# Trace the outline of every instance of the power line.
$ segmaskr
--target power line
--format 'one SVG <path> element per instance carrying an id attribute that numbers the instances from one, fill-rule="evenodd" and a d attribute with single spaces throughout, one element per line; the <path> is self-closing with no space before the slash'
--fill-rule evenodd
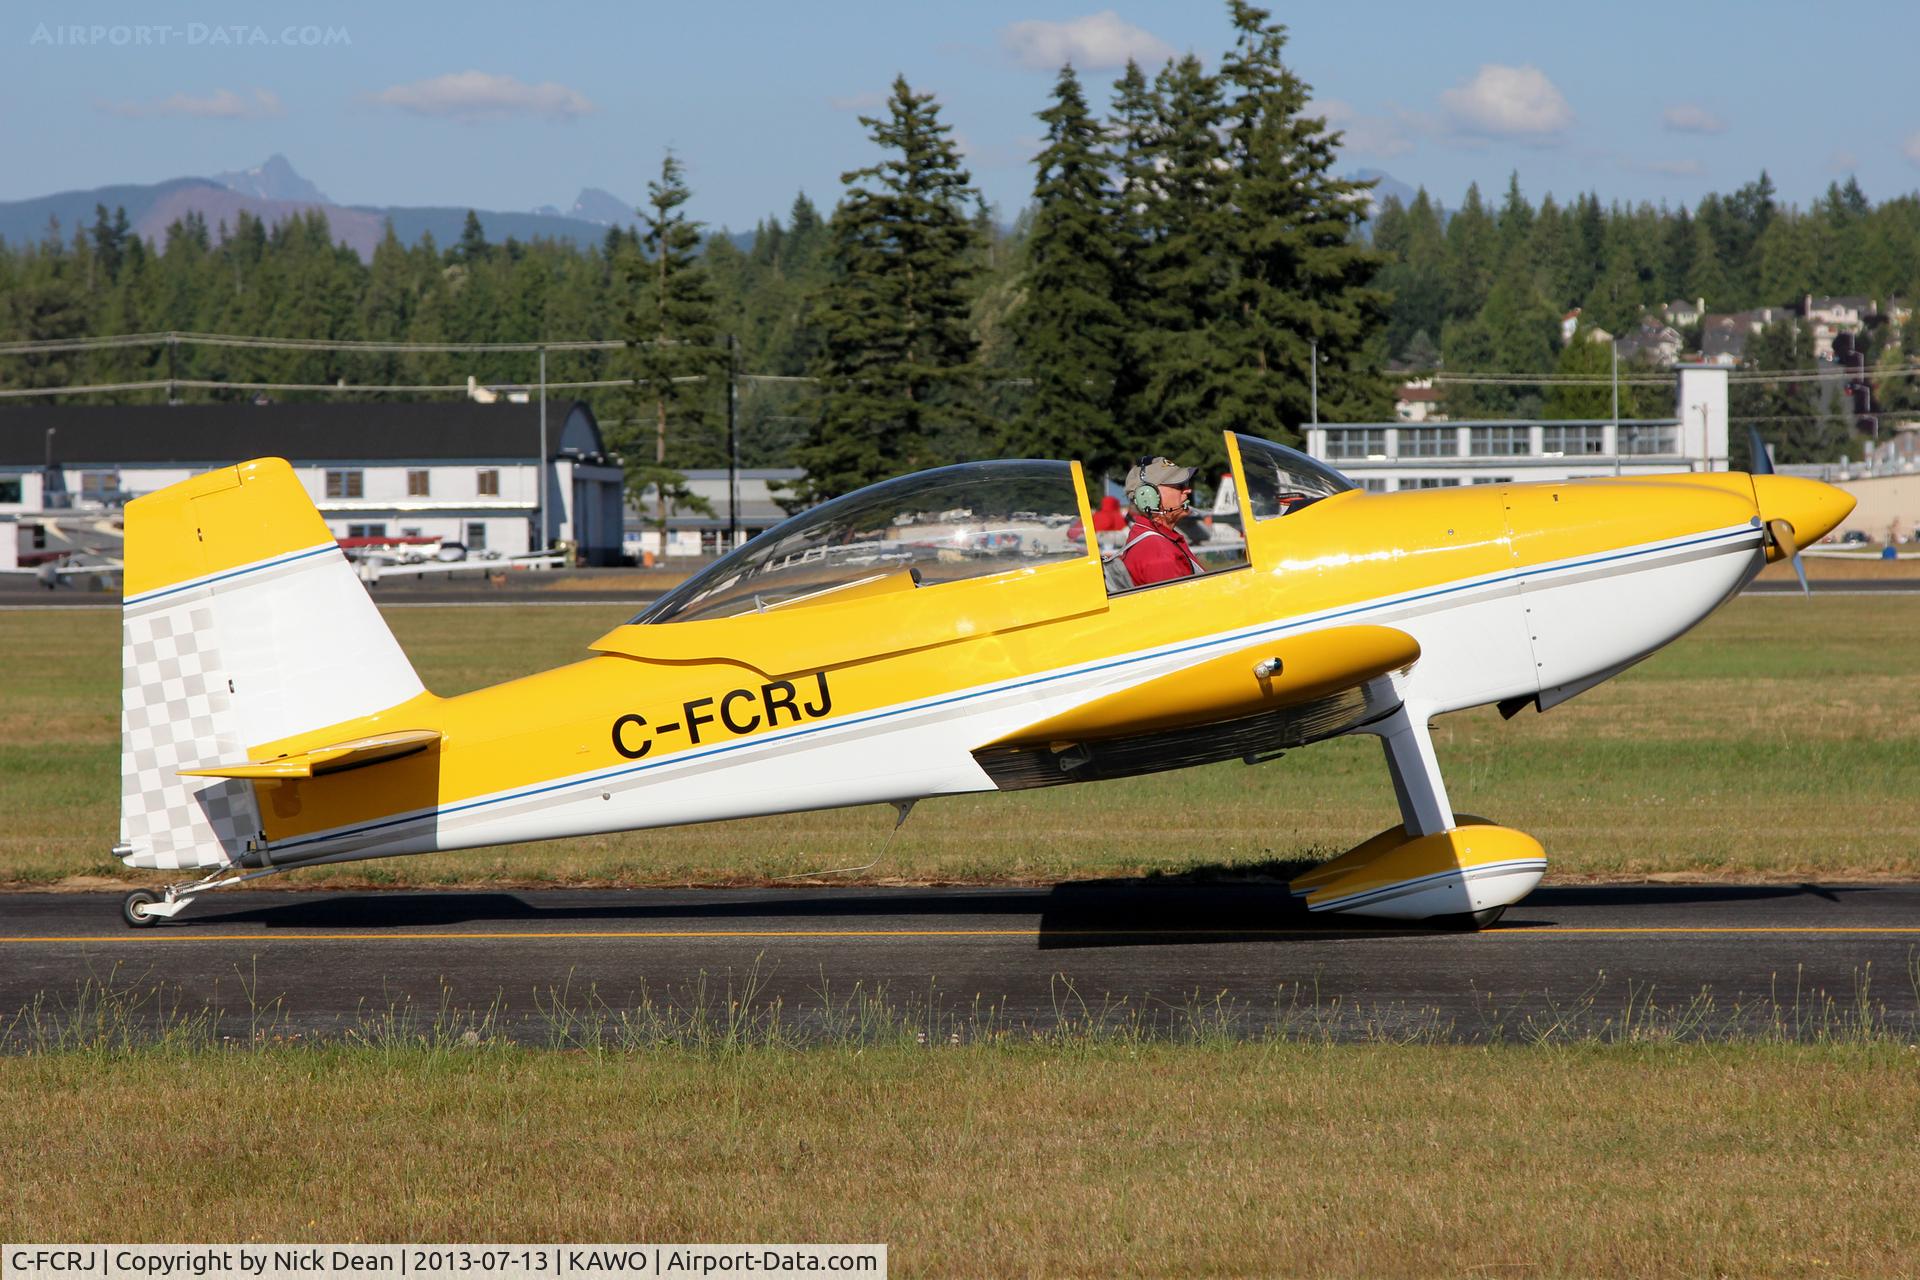
<path id="1" fill-rule="evenodd" d="M 155 390 L 184 389 L 232 390 L 264 392 L 312 392 L 386 394 L 409 393 L 464 393 L 477 386 L 493 392 L 532 391 L 532 386 L 520 383 L 480 384 L 457 383 L 435 384 L 274 383 L 191 379 L 162 379 L 133 382 L 38 388 L 0 389 L 0 398 L 19 398 Z M 648 379 L 625 378 L 596 380 L 550 381 L 544 384 L 549 391 L 646 386 Z M 671 378 L 674 383 L 703 382 L 709 380 L 701 374 Z"/>

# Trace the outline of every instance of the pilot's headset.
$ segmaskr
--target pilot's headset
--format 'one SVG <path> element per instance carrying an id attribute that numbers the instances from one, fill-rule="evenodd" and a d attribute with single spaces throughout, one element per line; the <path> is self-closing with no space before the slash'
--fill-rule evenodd
<path id="1" fill-rule="evenodd" d="M 1128 493 L 1129 502 L 1142 514 L 1151 516 L 1161 511 L 1163 504 L 1158 486 L 1145 481 L 1145 470 L 1156 460 L 1156 456 L 1146 455 L 1136 459 L 1135 469 L 1140 477 L 1140 483 Z"/>

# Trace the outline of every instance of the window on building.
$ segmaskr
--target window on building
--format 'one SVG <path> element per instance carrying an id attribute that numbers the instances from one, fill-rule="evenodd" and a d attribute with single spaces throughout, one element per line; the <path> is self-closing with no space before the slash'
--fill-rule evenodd
<path id="1" fill-rule="evenodd" d="M 469 551 L 481 551 L 487 549 L 487 525 L 483 522 L 467 522 L 466 527 L 465 544 Z M 497 478 L 497 472 L 483 472 L 482 475 L 492 474 Z"/>
<path id="2" fill-rule="evenodd" d="M 382 523 L 350 523 L 347 527 L 347 538 L 386 538 L 386 525 Z"/>
<path id="3" fill-rule="evenodd" d="M 1604 427 L 1597 425 L 1560 426 L 1550 425 L 1543 428 L 1543 451 L 1550 454 L 1557 453 L 1567 455 L 1601 454 L 1604 450 Z"/>
<path id="4" fill-rule="evenodd" d="M 1630 455 L 1670 455 L 1678 452 L 1678 429 L 1670 426 L 1621 426 L 1618 435 L 1620 453 Z"/>
<path id="5" fill-rule="evenodd" d="M 1514 482 L 1514 476 L 1477 476 L 1470 482 L 1475 485 L 1490 484 L 1510 484 Z"/>
<path id="6" fill-rule="evenodd" d="M 23 481 L 21 477 L 16 476 L 0 477 L 0 504 L 20 504 L 24 502 L 23 491 Z"/>
<path id="7" fill-rule="evenodd" d="M 1387 482 L 1384 478 L 1376 477 L 1365 477 L 1358 480 L 1359 485 L 1363 491 L 1371 493 L 1381 493 L 1387 491 Z"/>
<path id="8" fill-rule="evenodd" d="M 407 493 L 409 497 L 423 497 L 430 496 L 430 472 L 424 469 L 414 469 L 407 472 Z"/>
<path id="9" fill-rule="evenodd" d="M 477 472 L 477 487 L 479 496 L 492 497 L 498 496 L 500 492 L 499 473 L 498 469 L 482 469 Z"/>
<path id="10" fill-rule="evenodd" d="M 327 470 L 325 477 L 325 496 L 330 499 L 357 499 L 364 497 L 363 473 L 359 470 Z"/>
<path id="11" fill-rule="evenodd" d="M 1400 483 L 1401 489 L 1431 489 L 1447 487 L 1458 487 L 1462 482 L 1458 477 L 1416 477 L 1414 478 L 1403 478 Z"/>
<path id="12" fill-rule="evenodd" d="M 1327 434 L 1326 454 L 1328 458 L 1365 458 L 1371 456 L 1385 456 L 1385 429 L 1357 430 L 1328 430 Z"/>
<path id="13" fill-rule="evenodd" d="M 1450 457 L 1458 455 L 1457 430 L 1452 427 L 1426 427 L 1406 428 L 1399 428 L 1399 457 Z"/>
<path id="14" fill-rule="evenodd" d="M 116 471 L 88 471 L 81 474 L 81 497 L 83 501 L 113 505 L 117 504 L 123 500 L 120 487 L 120 474 Z"/>
<path id="15" fill-rule="evenodd" d="M 1475 456 L 1504 456 L 1527 455 L 1531 452 L 1529 427 L 1522 424 L 1470 428 L 1470 453 Z"/>

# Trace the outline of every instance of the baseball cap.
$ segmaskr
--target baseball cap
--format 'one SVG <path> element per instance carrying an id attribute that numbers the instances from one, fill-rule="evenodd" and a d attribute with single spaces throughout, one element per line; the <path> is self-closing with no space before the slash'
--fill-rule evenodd
<path id="1" fill-rule="evenodd" d="M 1155 456 L 1143 466 L 1135 465 L 1128 473 L 1124 487 L 1130 492 L 1142 484 L 1163 485 L 1177 487 L 1190 487 L 1195 468 L 1178 466 L 1164 456 Z"/>

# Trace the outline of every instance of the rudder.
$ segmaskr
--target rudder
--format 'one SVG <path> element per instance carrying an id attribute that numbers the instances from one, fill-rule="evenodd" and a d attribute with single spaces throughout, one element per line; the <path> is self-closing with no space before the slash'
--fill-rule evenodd
<path id="1" fill-rule="evenodd" d="M 114 851 L 131 866 L 162 868 L 219 867 L 237 862 L 263 838 L 253 783 L 231 779 L 182 778 L 178 770 L 246 760 L 261 746 L 395 706 L 425 690 L 288 463 L 265 458 L 198 476 L 128 503 L 125 515 L 121 844 Z"/>

